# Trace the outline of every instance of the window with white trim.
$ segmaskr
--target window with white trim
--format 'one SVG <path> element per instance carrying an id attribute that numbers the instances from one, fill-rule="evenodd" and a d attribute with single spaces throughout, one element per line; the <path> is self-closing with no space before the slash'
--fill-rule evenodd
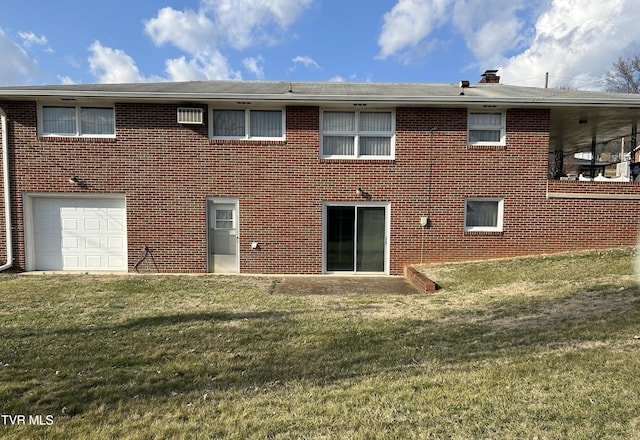
<path id="1" fill-rule="evenodd" d="M 505 112 L 494 112 L 490 113 L 484 112 L 468 112 L 468 145 L 505 145 L 506 121 L 506 117 Z"/>
<path id="2" fill-rule="evenodd" d="M 215 208 L 215 229 L 224 229 L 228 230 L 230 229 L 234 229 L 234 218 L 233 214 L 234 210 L 229 209 Z"/>
<path id="3" fill-rule="evenodd" d="M 39 110 L 39 118 L 38 125 L 40 135 L 47 136 L 88 137 L 111 137 L 115 136 L 115 112 L 113 107 L 69 106 L 52 106 L 42 105 Z"/>
<path id="4" fill-rule="evenodd" d="M 395 124 L 395 111 L 349 111 L 334 110 L 321 112 L 321 158 L 364 158 L 369 159 L 373 158 L 388 159 L 394 157 Z"/>
<path id="5" fill-rule="evenodd" d="M 283 110 L 228 109 L 213 109 L 211 115 L 211 137 L 221 139 L 275 139 L 279 140 L 284 138 L 285 115 Z"/>
<path id="6" fill-rule="evenodd" d="M 494 198 L 471 198 L 465 200 L 464 232 L 474 232 L 478 231 L 485 232 L 502 232 L 503 228 L 504 199 Z"/>

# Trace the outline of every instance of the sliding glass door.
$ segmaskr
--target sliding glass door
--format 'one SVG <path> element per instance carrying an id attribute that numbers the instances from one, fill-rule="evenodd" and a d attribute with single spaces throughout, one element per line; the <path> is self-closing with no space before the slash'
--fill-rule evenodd
<path id="1" fill-rule="evenodd" d="M 325 268 L 327 272 L 386 272 L 386 264 L 387 206 L 371 205 L 359 205 L 327 205 L 325 213 Z"/>

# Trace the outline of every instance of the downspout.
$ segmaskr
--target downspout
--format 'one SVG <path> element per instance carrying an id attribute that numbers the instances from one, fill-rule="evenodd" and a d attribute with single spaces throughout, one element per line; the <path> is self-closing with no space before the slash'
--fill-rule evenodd
<path id="1" fill-rule="evenodd" d="M 11 210 L 10 189 L 9 184 L 10 180 L 9 175 L 8 133 L 7 116 L 3 109 L 0 108 L 0 125 L 2 133 L 2 145 L 3 179 L 4 197 L 5 219 L 6 245 L 6 263 L 0 267 L 0 272 L 12 267 L 13 261 L 12 233 L 11 216 Z"/>

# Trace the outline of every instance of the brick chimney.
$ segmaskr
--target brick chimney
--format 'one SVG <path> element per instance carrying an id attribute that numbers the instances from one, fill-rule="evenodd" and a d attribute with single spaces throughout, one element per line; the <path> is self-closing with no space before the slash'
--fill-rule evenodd
<path id="1" fill-rule="evenodd" d="M 500 81 L 500 76 L 497 75 L 498 70 L 487 70 L 480 76 L 482 76 L 481 80 L 478 82 L 482 83 L 493 84 L 498 84 Z"/>

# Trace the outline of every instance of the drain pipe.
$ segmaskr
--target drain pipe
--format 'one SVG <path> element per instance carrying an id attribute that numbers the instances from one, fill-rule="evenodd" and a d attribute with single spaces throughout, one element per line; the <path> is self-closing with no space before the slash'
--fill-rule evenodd
<path id="1" fill-rule="evenodd" d="M 5 220 L 6 244 L 6 257 L 7 261 L 4 265 L 0 266 L 0 271 L 3 271 L 12 267 L 13 263 L 12 231 L 11 222 L 11 206 L 9 182 L 10 182 L 9 174 L 8 133 L 7 115 L 1 107 L 0 109 L 0 120 L 2 135 L 2 151 L 4 200 Z"/>

